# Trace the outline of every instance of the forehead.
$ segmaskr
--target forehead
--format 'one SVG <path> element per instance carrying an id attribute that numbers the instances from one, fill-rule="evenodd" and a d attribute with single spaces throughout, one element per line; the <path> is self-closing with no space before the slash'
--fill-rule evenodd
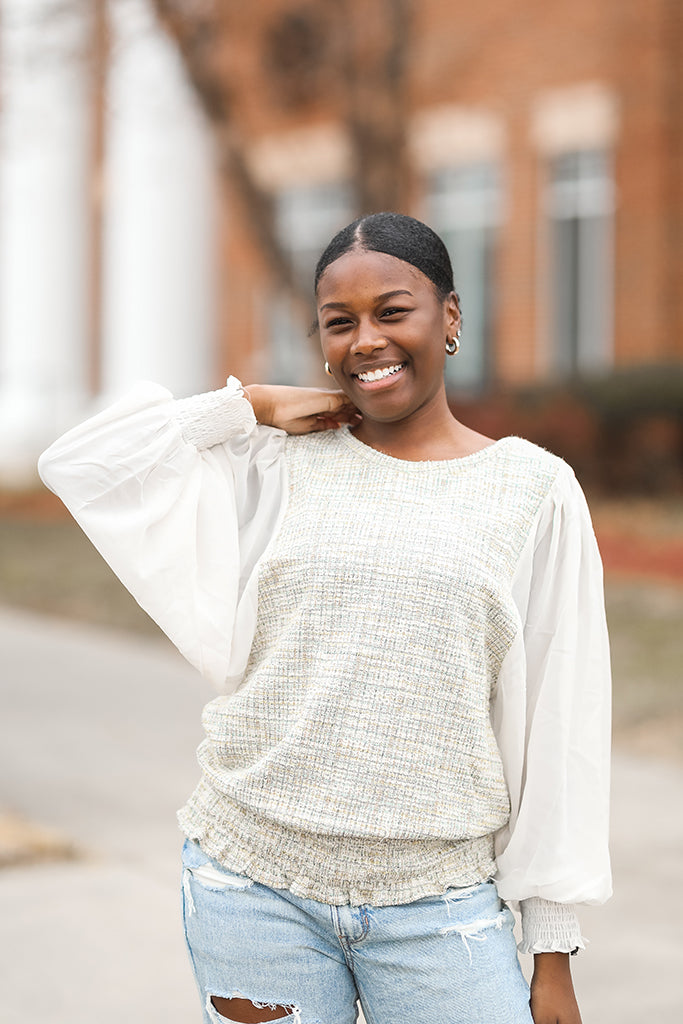
<path id="1" fill-rule="evenodd" d="M 353 250 L 344 254 L 328 266 L 319 280 L 317 298 L 318 306 L 331 302 L 350 304 L 363 301 L 386 292 L 399 289 L 408 289 L 414 294 L 420 294 L 425 290 L 435 293 L 432 282 L 419 270 L 410 264 L 388 254 L 362 250 Z"/>

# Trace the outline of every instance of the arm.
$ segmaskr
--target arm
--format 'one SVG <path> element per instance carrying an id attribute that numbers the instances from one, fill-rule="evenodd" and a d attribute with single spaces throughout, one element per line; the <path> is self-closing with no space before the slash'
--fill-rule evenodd
<path id="1" fill-rule="evenodd" d="M 493 723 L 504 763 L 511 801 L 511 820 L 497 837 L 498 888 L 503 899 L 521 901 L 524 938 L 519 949 L 536 954 L 531 1007 L 536 1024 L 574 1024 L 580 1020 L 570 981 L 568 951 L 583 945 L 572 905 L 603 902 L 612 893 L 607 845 L 610 723 L 610 672 L 600 559 L 584 497 L 570 469 L 563 465 L 538 517 L 519 564 L 513 587 L 522 627 L 500 673 L 493 709 Z"/>
<path id="2" fill-rule="evenodd" d="M 231 378 L 226 389 L 177 401 L 165 389 L 153 384 L 139 384 L 112 406 L 66 433 L 41 456 L 38 469 L 46 485 L 59 495 L 87 535 L 131 593 L 193 665 L 217 687 L 228 691 L 237 685 L 249 645 L 249 617 L 253 594 L 253 568 L 277 521 L 284 495 L 280 432 L 256 426 L 254 413 L 238 382 Z"/>
<path id="3" fill-rule="evenodd" d="M 165 388 L 143 382 L 109 408 L 68 432 L 42 455 L 38 467 L 45 484 L 60 496 L 79 524 L 133 596 L 194 666 L 220 690 L 230 692 L 240 683 L 252 640 L 256 602 L 256 564 L 278 524 L 286 494 L 282 456 L 283 434 L 265 425 L 272 424 L 298 433 L 324 429 L 355 418 L 343 393 L 323 390 L 254 385 L 248 395 L 232 377 L 224 389 L 176 401 Z"/>
<path id="4" fill-rule="evenodd" d="M 534 1024 L 581 1024 L 581 1018 L 573 987 L 569 963 L 569 953 L 554 952 L 534 954 L 534 967 L 531 985 L 530 1006 Z"/>
<path id="5" fill-rule="evenodd" d="M 534 961 L 531 989 L 531 1011 L 535 1024 L 582 1024 L 573 988 L 570 965 L 570 953 L 585 948 L 574 906 L 569 904 L 531 897 L 521 901 L 522 927 L 522 942 L 518 945 L 521 951 L 533 953 Z"/>
<path id="6" fill-rule="evenodd" d="M 258 422 L 280 428 L 291 434 L 299 434 L 335 428 L 344 423 L 354 424 L 360 421 L 361 417 L 342 391 L 336 390 L 270 385 L 250 385 L 243 390 L 251 403 Z"/>

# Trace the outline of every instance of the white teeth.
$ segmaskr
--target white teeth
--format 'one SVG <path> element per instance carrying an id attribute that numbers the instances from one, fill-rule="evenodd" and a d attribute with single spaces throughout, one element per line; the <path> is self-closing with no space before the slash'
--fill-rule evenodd
<path id="1" fill-rule="evenodd" d="M 397 372 L 402 369 L 404 364 L 398 364 L 384 368 L 357 374 L 358 379 L 364 382 L 369 382 L 382 379 Z"/>

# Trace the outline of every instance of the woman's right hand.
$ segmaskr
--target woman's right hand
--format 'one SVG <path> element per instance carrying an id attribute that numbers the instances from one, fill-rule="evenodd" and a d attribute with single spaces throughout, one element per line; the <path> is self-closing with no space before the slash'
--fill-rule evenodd
<path id="1" fill-rule="evenodd" d="M 252 405 L 258 423 L 280 428 L 290 434 L 300 434 L 337 428 L 344 424 L 355 425 L 361 421 L 361 415 L 342 391 L 317 388 L 276 385 L 251 385 L 243 387 L 244 394 Z"/>

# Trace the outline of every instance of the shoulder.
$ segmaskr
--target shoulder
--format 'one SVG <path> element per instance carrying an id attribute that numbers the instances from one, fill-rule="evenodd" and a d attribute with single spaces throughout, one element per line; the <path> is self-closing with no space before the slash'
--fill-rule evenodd
<path id="1" fill-rule="evenodd" d="M 344 450 L 340 428 L 297 435 L 286 435 L 284 446 L 285 452 L 289 460 L 306 461 L 314 461 L 318 459 L 326 459 L 337 456 Z"/>
<path id="2" fill-rule="evenodd" d="M 590 515 L 584 494 L 571 466 L 560 457 L 523 438 L 509 437 L 499 442 L 500 451 L 495 463 L 496 481 L 492 484 L 504 498 L 512 519 L 519 521 L 524 538 L 520 551 L 528 544 L 535 546 L 543 536 L 558 537 L 573 533 L 577 523 L 581 532 L 593 530 Z"/>
<path id="3" fill-rule="evenodd" d="M 283 453 L 289 481 L 290 494 L 301 489 L 310 494 L 316 490 L 327 488 L 338 476 L 342 462 L 343 446 L 339 437 L 339 430 L 327 430 L 298 435 L 285 435 Z"/>
<path id="4" fill-rule="evenodd" d="M 570 465 L 560 457 L 540 446 L 526 439 L 515 436 L 510 436 L 497 441 L 498 457 L 495 461 L 495 471 L 501 475 L 501 484 L 517 488 L 528 489 L 534 493 L 540 504 L 557 492 L 562 493 L 568 492 L 578 487 L 574 473 Z"/>
<path id="5" fill-rule="evenodd" d="M 526 486 L 532 494 L 535 513 L 527 539 L 537 545 L 542 538 L 574 537 L 594 535 L 590 513 L 584 492 L 571 466 L 560 457 L 525 439 L 515 437 L 507 439 L 506 456 L 509 469 L 520 479 L 526 480 Z"/>
<path id="6" fill-rule="evenodd" d="M 524 438 L 516 436 L 509 436 L 496 443 L 500 446 L 502 456 L 505 461 L 514 466 L 520 471 L 533 476 L 537 475 L 553 480 L 560 472 L 571 469 L 563 459 L 544 448 Z"/>

